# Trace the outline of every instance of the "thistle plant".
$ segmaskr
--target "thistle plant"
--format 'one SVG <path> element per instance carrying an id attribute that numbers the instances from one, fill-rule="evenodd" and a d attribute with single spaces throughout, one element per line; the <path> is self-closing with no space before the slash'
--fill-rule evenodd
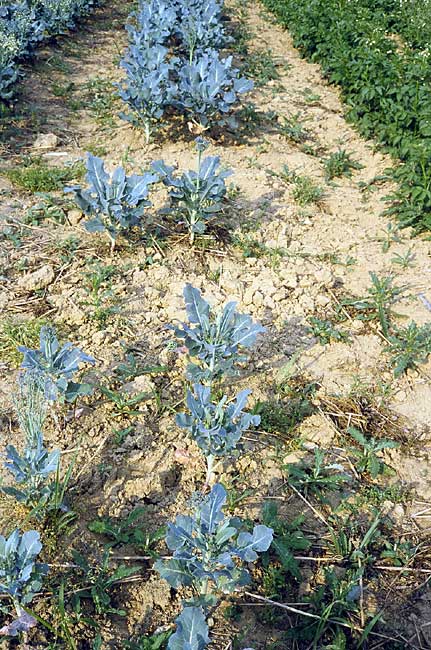
<path id="1" fill-rule="evenodd" d="M 178 515 L 174 523 L 169 523 L 166 538 L 166 544 L 173 553 L 172 560 L 157 560 L 155 567 L 162 577 L 175 589 L 185 586 L 192 588 L 194 594 L 191 600 L 187 601 L 187 605 L 207 608 L 216 604 L 220 594 L 233 593 L 249 582 L 250 576 L 244 564 L 257 561 L 258 552 L 267 551 L 273 540 L 273 530 L 263 525 L 256 525 L 252 533 L 245 531 L 243 522 L 237 518 L 226 518 L 223 511 L 227 496 L 223 485 L 216 484 L 207 496 L 197 496 L 197 502 L 191 515 Z"/>
<path id="2" fill-rule="evenodd" d="M 14 606 L 18 619 L 4 629 L 6 634 L 13 635 L 26 631 L 35 624 L 35 619 L 24 612 L 23 605 L 30 603 L 34 596 L 41 588 L 43 579 L 48 571 L 47 565 L 35 561 L 42 549 L 39 533 L 33 530 L 20 534 L 19 530 L 14 530 L 8 538 L 0 535 L 0 593 L 9 598 Z M 0 607 L 4 611 L 8 611 L 4 608 Z"/>
<path id="3" fill-rule="evenodd" d="M 65 191 L 74 193 L 76 202 L 85 214 L 93 218 L 84 224 L 88 232 L 97 232 L 106 231 L 111 243 L 111 251 L 115 246 L 116 239 L 120 233 L 140 224 L 146 207 L 150 206 L 151 202 L 147 200 L 150 185 L 159 179 L 151 173 L 146 173 L 142 176 L 134 174 L 128 177 L 122 167 L 117 168 L 110 176 L 105 170 L 103 160 L 88 153 L 86 179 L 90 188 L 84 191 L 80 186 L 68 187 Z"/>
<path id="4" fill-rule="evenodd" d="M 207 223 L 214 215 L 222 210 L 224 200 L 227 190 L 224 180 L 232 174 L 232 170 L 219 171 L 220 163 L 220 158 L 208 156 L 202 159 L 202 155 L 209 144 L 201 138 L 196 138 L 197 158 L 197 171 L 191 170 L 178 177 L 173 174 L 175 167 L 170 167 L 160 160 L 152 163 L 152 168 L 167 187 L 172 188 L 169 193 L 171 205 L 165 212 L 179 214 L 184 220 L 189 231 L 190 243 L 193 244 L 195 235 L 205 232 Z"/>
<path id="5" fill-rule="evenodd" d="M 192 438 L 197 444 L 206 458 L 207 466 L 206 485 L 210 484 L 212 475 L 218 465 L 216 461 L 233 452 L 236 448 L 241 438 L 242 434 L 252 426 L 258 426 L 260 422 L 260 416 L 244 412 L 250 390 L 241 391 L 234 400 L 229 402 L 226 395 L 217 403 L 211 402 L 211 388 L 196 384 L 194 388 L 194 394 L 188 389 L 187 396 L 187 405 L 191 415 L 183 413 L 177 415 L 176 422 L 178 426 L 189 431 Z"/>
<path id="6" fill-rule="evenodd" d="M 210 385 L 226 374 L 235 374 L 237 364 L 243 362 L 247 357 L 240 353 L 243 348 L 250 348 L 255 342 L 258 335 L 266 330 L 260 325 L 253 322 L 252 317 L 236 312 L 236 302 L 229 302 L 220 312 L 214 312 L 209 303 L 204 300 L 199 290 L 187 284 L 184 289 L 185 305 L 189 323 L 182 323 L 178 326 L 170 326 L 187 349 L 189 357 L 196 359 L 196 363 L 192 362 L 187 366 L 186 376 L 190 381 L 203 383 Z"/>
<path id="7" fill-rule="evenodd" d="M 57 400 L 60 396 L 67 401 L 74 401 L 78 396 L 90 394 L 91 388 L 90 384 L 72 382 L 74 375 L 79 369 L 80 363 L 95 364 L 95 359 L 77 348 L 73 348 L 71 343 L 65 343 L 61 348 L 55 331 L 51 326 L 42 326 L 40 333 L 40 350 L 32 350 L 21 345 L 17 349 L 25 355 L 21 367 L 26 370 L 40 375 L 44 383 L 44 393 L 46 400 L 52 402 Z"/>

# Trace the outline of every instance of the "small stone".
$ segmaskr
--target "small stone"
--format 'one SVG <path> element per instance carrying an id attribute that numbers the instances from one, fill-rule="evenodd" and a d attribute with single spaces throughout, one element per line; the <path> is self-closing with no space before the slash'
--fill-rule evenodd
<path id="1" fill-rule="evenodd" d="M 245 304 L 243 305 L 251 305 L 253 302 L 253 290 L 251 289 L 247 289 L 244 294 L 242 302 Z"/>
<path id="2" fill-rule="evenodd" d="M 97 345 L 102 345 L 105 340 L 107 335 L 107 331 L 101 330 L 103 331 L 98 331 L 93 334 L 92 338 L 92 342 Z"/>
<path id="3" fill-rule="evenodd" d="M 70 224 L 73 226 L 77 225 L 82 219 L 84 215 L 83 214 L 80 210 L 76 209 L 72 209 L 67 212 L 67 218 Z"/>
<path id="4" fill-rule="evenodd" d="M 253 304 L 258 307 L 263 306 L 264 302 L 264 297 L 261 292 L 257 291 L 256 291 L 253 296 Z"/>
<path id="5" fill-rule="evenodd" d="M 327 306 L 330 302 L 331 302 L 329 297 L 322 295 L 318 295 L 316 298 L 316 305 L 323 307 Z"/>
<path id="6" fill-rule="evenodd" d="M 0 294 L 0 310 L 4 309 L 7 307 L 9 300 L 9 296 L 7 292 L 5 291 L 1 291 Z"/>
<path id="7" fill-rule="evenodd" d="M 52 265 L 45 265 L 36 271 L 27 274 L 20 278 L 17 283 L 19 288 L 28 291 L 33 291 L 45 288 L 54 281 L 55 275 Z"/>
<path id="8" fill-rule="evenodd" d="M 45 134 L 40 134 L 36 139 L 33 145 L 33 149 L 42 149 L 46 150 L 55 149 L 58 144 L 58 138 L 55 134 L 51 133 Z"/>

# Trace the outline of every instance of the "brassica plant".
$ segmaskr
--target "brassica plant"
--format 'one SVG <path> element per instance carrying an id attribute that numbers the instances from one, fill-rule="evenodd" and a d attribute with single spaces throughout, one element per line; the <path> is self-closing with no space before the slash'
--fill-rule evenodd
<path id="1" fill-rule="evenodd" d="M 206 497 L 201 497 L 191 516 L 178 515 L 174 524 L 169 522 L 166 540 L 167 546 L 173 553 L 172 559 L 156 561 L 155 567 L 162 577 L 175 589 L 184 586 L 192 587 L 195 595 L 188 604 L 207 607 L 216 604 L 218 594 L 232 593 L 249 582 L 249 573 L 243 565 L 257 560 L 259 552 L 267 551 L 273 540 L 273 530 L 263 525 L 256 525 L 251 533 L 244 530 L 243 523 L 237 518 L 226 518 L 222 510 L 228 496 L 223 486 L 217 483 Z"/>
<path id="2" fill-rule="evenodd" d="M 147 173 L 142 176 L 134 174 L 128 177 L 122 167 L 117 168 L 111 176 L 105 171 L 103 160 L 88 153 L 86 179 L 90 187 L 85 191 L 79 186 L 66 188 L 66 192 L 74 192 L 76 201 L 85 214 L 92 216 L 91 220 L 85 223 L 86 229 L 90 232 L 106 231 L 111 241 L 111 249 L 114 249 L 117 236 L 120 232 L 140 224 L 145 208 L 152 204 L 147 200 L 150 185 L 159 179 L 153 174 Z"/>
<path id="3" fill-rule="evenodd" d="M 170 637 L 167 648 L 169 650 L 203 650 L 210 641 L 208 634 L 208 628 L 203 611 L 201 607 L 185 607 L 175 621 L 177 628 L 175 633 Z"/>
<path id="4" fill-rule="evenodd" d="M 158 43 L 152 44 L 144 41 L 143 43 L 137 42 L 128 48 L 125 56 L 119 65 L 126 71 L 126 77 L 120 84 L 116 84 L 119 89 L 119 97 L 132 109 L 132 114 L 120 113 L 120 117 L 131 123 L 144 126 L 146 141 L 148 143 L 153 132 L 156 124 L 162 117 L 167 106 L 171 104 L 176 95 L 177 89 L 170 77 L 174 66 L 174 61 L 167 61 L 168 50 Z M 135 40 L 139 41 L 141 34 L 135 34 Z"/>
<path id="5" fill-rule="evenodd" d="M 251 317 L 236 311 L 236 302 L 229 302 L 221 311 L 214 313 L 208 302 L 204 300 L 199 290 L 187 284 L 184 289 L 185 306 L 189 322 L 193 327 L 186 323 L 182 323 L 178 326 L 169 326 L 184 344 L 188 351 L 189 356 L 196 359 L 198 363 L 189 363 L 187 370 L 187 376 L 190 381 L 210 384 L 216 380 L 220 379 L 222 375 L 235 373 L 235 366 L 247 358 L 239 352 L 244 348 L 249 348 L 255 343 L 257 335 L 265 331 L 261 325 L 254 323 Z"/>
<path id="6" fill-rule="evenodd" d="M 200 54 L 190 63 L 181 62 L 177 65 L 178 83 L 178 99 L 173 103 L 201 127 L 208 127 L 221 114 L 228 114 L 238 101 L 238 96 L 253 89 L 253 81 L 239 76 L 239 71 L 232 67 L 232 55 L 222 60 L 217 50 L 211 50 Z"/>
<path id="7" fill-rule="evenodd" d="M 7 539 L 0 534 L 0 593 L 9 596 L 15 607 L 19 616 L 22 612 L 21 605 L 28 603 L 32 600 L 34 594 L 40 590 L 43 577 L 48 573 L 48 567 L 44 564 L 35 562 L 36 558 L 42 550 L 42 546 L 38 532 L 31 530 L 21 534 L 16 529 Z"/>
<path id="8" fill-rule="evenodd" d="M 184 219 L 190 234 L 190 243 L 193 243 L 195 234 L 202 234 L 206 229 L 207 222 L 217 213 L 221 211 L 227 188 L 224 180 L 232 174 L 232 170 L 219 171 L 220 160 L 218 156 L 213 157 L 209 156 L 202 159 L 202 155 L 208 145 L 202 138 L 196 138 L 197 158 L 197 171 L 191 170 L 179 176 L 174 175 L 174 167 L 167 166 L 163 161 L 156 161 L 152 163 L 152 169 L 156 172 L 167 187 L 172 188 L 169 193 L 171 207 L 165 212 L 172 212 L 180 215 Z"/>
<path id="9" fill-rule="evenodd" d="M 67 401 L 73 401 L 80 395 L 88 395 L 91 391 L 90 384 L 76 383 L 72 381 L 74 375 L 79 369 L 79 363 L 95 364 L 95 359 L 77 348 L 73 348 L 71 343 L 65 343 L 61 348 L 54 329 L 49 326 L 43 326 L 40 332 L 40 350 L 32 350 L 21 345 L 17 349 L 25 355 L 21 367 L 34 373 L 38 373 L 43 380 L 45 398 L 49 401 L 56 401 L 60 395 Z"/>
<path id="10" fill-rule="evenodd" d="M 206 484 L 210 482 L 212 473 L 216 468 L 215 460 L 227 455 L 235 449 L 243 433 L 252 426 L 258 426 L 260 422 L 260 416 L 244 412 L 250 390 L 244 390 L 239 393 L 234 401 L 228 402 L 226 395 L 217 403 L 211 402 L 211 388 L 196 384 L 194 388 L 194 394 L 188 389 L 187 396 L 187 405 L 190 411 L 190 415 L 182 413 L 177 415 L 176 420 L 177 425 L 184 429 L 188 430 L 193 440 L 197 443 L 207 460 L 207 469 Z"/>
<path id="11" fill-rule="evenodd" d="M 195 55 L 209 49 L 215 50 L 220 49 L 226 45 L 228 40 L 221 22 L 221 8 L 219 4 L 216 0 L 204 0 L 204 2 L 197 4 L 192 1 L 185 0 L 182 4 L 181 8 L 178 12 L 178 20 L 176 26 L 176 34 L 179 40 L 183 43 L 189 54 L 189 63 L 191 64 Z"/>
<path id="12" fill-rule="evenodd" d="M 26 446 L 21 455 L 13 445 L 6 445 L 7 461 L 4 465 L 12 474 L 19 488 L 7 486 L 1 487 L 4 493 L 14 497 L 20 502 L 32 508 L 46 504 L 57 488 L 55 481 L 51 483 L 47 482 L 50 474 L 58 472 L 60 457 L 59 449 L 48 453 L 44 446 L 42 432 L 39 432 L 35 446 Z"/>
<path id="13" fill-rule="evenodd" d="M 171 3 L 167 3 L 162 0 L 151 0 L 147 2 L 140 3 L 139 11 L 131 13 L 132 24 L 126 27 L 131 43 L 142 47 L 145 42 L 152 44 L 163 44 L 168 40 L 174 29 L 177 19 L 177 14 L 175 8 Z"/>

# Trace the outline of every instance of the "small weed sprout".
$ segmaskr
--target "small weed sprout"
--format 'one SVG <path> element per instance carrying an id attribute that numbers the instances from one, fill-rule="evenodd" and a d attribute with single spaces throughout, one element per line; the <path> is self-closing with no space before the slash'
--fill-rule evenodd
<path id="1" fill-rule="evenodd" d="M 76 201 L 85 214 L 93 218 L 84 223 L 86 228 L 89 232 L 107 232 L 113 250 L 115 246 L 116 239 L 120 233 L 140 224 L 145 210 L 152 203 L 148 200 L 149 186 L 158 181 L 158 177 L 150 173 L 146 173 L 142 176 L 134 174 L 128 177 L 122 167 L 117 168 L 110 176 L 105 170 L 103 160 L 87 153 L 87 172 L 86 179 L 90 189 L 84 190 L 79 186 L 69 187 L 65 191 L 74 193 Z"/>
<path id="2" fill-rule="evenodd" d="M 384 472 L 386 467 L 385 463 L 379 458 L 377 454 L 385 449 L 393 449 L 399 447 L 399 443 L 393 440 L 368 438 L 360 431 L 353 427 L 349 427 L 347 431 L 350 435 L 358 444 L 361 448 L 351 448 L 350 451 L 356 457 L 355 467 L 359 474 L 368 473 L 374 480 L 380 474 Z"/>
<path id="3" fill-rule="evenodd" d="M 343 149 L 341 149 L 336 152 L 331 153 L 329 157 L 325 160 L 324 165 L 325 177 L 327 181 L 329 181 L 337 177 L 346 176 L 350 178 L 353 170 L 359 170 L 363 168 L 363 165 L 352 159 L 351 154 Z"/>
<path id="4" fill-rule="evenodd" d="M 187 405 L 191 414 L 178 414 L 176 418 L 177 425 L 184 429 L 188 430 L 192 438 L 197 444 L 206 458 L 207 466 L 206 485 L 211 483 L 213 473 L 217 467 L 216 461 L 233 452 L 236 448 L 241 438 L 242 434 L 252 426 L 257 427 L 260 422 L 260 416 L 244 412 L 247 402 L 247 398 L 251 391 L 247 390 L 241 391 L 234 400 L 228 403 L 226 395 L 217 403 L 211 402 L 211 388 L 198 384 L 194 384 L 194 394 L 189 390 L 187 394 Z"/>
<path id="5" fill-rule="evenodd" d="M 342 466 L 335 463 L 327 464 L 324 462 L 326 454 L 325 450 L 316 447 L 314 451 L 314 464 L 310 464 L 306 462 L 302 461 L 296 464 L 288 464 L 283 467 L 288 471 L 288 481 L 306 496 L 310 494 L 315 496 L 321 500 L 325 499 L 325 492 L 338 489 L 345 483 L 350 480 L 349 475 L 345 473 Z"/>
<path id="6" fill-rule="evenodd" d="M 233 172 L 229 170 L 219 172 L 220 162 L 219 156 L 213 157 L 209 156 L 202 159 L 202 155 L 209 144 L 201 138 L 196 138 L 197 158 L 197 171 L 190 170 L 179 177 L 173 175 L 174 167 L 170 167 L 160 160 L 152 163 L 152 168 L 168 188 L 172 188 L 169 193 L 171 207 L 163 212 L 179 214 L 185 221 L 190 237 L 190 244 L 194 243 L 195 234 L 204 234 L 209 220 L 222 210 L 227 191 L 225 181 Z"/>
<path id="7" fill-rule="evenodd" d="M 202 382 L 209 384 L 219 379 L 225 374 L 235 373 L 236 365 L 247 358 L 240 354 L 242 348 L 249 348 L 255 343 L 257 335 L 265 331 L 263 327 L 253 322 L 251 317 L 237 312 L 235 302 L 229 302 L 222 311 L 214 313 L 209 304 L 202 297 L 199 290 L 187 284 L 184 290 L 187 316 L 192 327 L 188 323 L 183 323 L 178 326 L 169 326 L 183 343 L 188 352 L 189 357 L 196 358 L 197 363 L 189 363 L 187 370 L 187 378 L 194 382 Z"/>
<path id="8" fill-rule="evenodd" d="M 390 356 L 390 362 L 394 369 L 394 373 L 395 377 L 399 377 L 409 369 L 416 369 L 419 364 L 426 362 L 431 352 L 431 324 L 426 324 L 422 326 L 418 326 L 415 322 L 410 322 L 407 327 L 397 328 L 391 332 L 388 338 L 389 343 L 385 350 Z"/>

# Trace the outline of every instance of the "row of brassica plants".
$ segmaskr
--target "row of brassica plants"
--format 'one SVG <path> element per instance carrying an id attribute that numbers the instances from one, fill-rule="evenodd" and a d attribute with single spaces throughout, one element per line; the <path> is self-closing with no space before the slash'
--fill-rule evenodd
<path id="1" fill-rule="evenodd" d="M 14 90 L 14 84 L 21 75 L 19 63 L 33 54 L 37 46 L 46 39 L 74 28 L 78 19 L 88 14 L 98 2 L 98 0 L 20 0 L 16 2 L 1 0 L 0 5 L 0 100 L 6 101 L 12 98 Z"/>
<path id="2" fill-rule="evenodd" d="M 169 639 L 168 650 L 201 650 L 210 642 L 207 616 L 217 605 L 222 594 L 231 594 L 249 582 L 250 576 L 246 566 L 257 560 L 259 552 L 267 551 L 272 542 L 273 530 L 265 525 L 256 525 L 250 533 L 242 519 L 227 517 L 223 511 L 227 496 L 226 489 L 216 479 L 222 459 L 239 455 L 242 433 L 260 424 L 260 416 L 245 412 L 249 390 L 243 390 L 233 399 L 224 394 L 223 381 L 227 375 L 238 374 L 238 366 L 248 358 L 244 353 L 264 330 L 248 316 L 236 311 L 236 303 L 230 302 L 218 313 L 205 301 L 197 289 L 188 284 L 183 291 L 188 321 L 171 327 L 186 353 L 189 361 L 186 371 L 188 412 L 176 415 L 177 425 L 188 432 L 205 457 L 207 469 L 202 491 L 193 495 L 193 506 L 189 515 L 179 515 L 167 526 L 166 543 L 172 554 L 172 558 L 155 561 L 154 568 L 174 589 L 187 588 L 193 596 L 183 601 L 183 609 L 176 621 L 176 631 Z M 24 355 L 15 402 L 16 412 L 25 443 L 22 452 L 8 444 L 6 467 L 12 478 L 12 485 L 2 487 L 3 492 L 24 505 L 29 511 L 28 519 L 43 523 L 50 517 L 73 517 L 67 506 L 67 486 L 70 476 L 70 470 L 60 475 L 60 450 L 47 450 L 43 434 L 45 420 L 54 403 L 75 402 L 78 397 L 92 393 L 92 386 L 74 380 L 81 364 L 95 364 L 94 358 L 68 343 L 60 346 L 54 329 L 46 325 L 40 332 L 40 349 L 18 348 Z M 49 566 L 37 561 L 42 549 L 39 533 L 34 529 L 22 533 L 16 528 L 8 538 L 0 536 L 0 593 L 8 597 L 15 610 L 14 620 L 2 629 L 2 634 L 25 637 L 37 621 L 28 606 L 42 587 Z"/>
<path id="3" fill-rule="evenodd" d="M 277 15 L 278 19 L 293 35 L 294 43 L 306 57 L 321 64 L 324 72 L 330 81 L 340 85 L 347 108 L 347 117 L 357 125 L 364 136 L 376 139 L 395 157 L 402 161 L 391 173 L 398 185 L 386 199 L 391 202 L 387 212 L 396 216 L 403 227 L 411 226 L 418 231 L 430 230 L 431 226 L 431 167 L 430 92 L 431 68 L 429 56 L 429 29 L 430 3 L 412 3 L 395 0 L 368 3 L 363 0 L 350 0 L 344 3 L 337 0 L 264 0 L 264 4 Z"/>
<path id="4" fill-rule="evenodd" d="M 103 160 L 91 154 L 87 155 L 87 189 L 77 186 L 66 188 L 66 192 L 72 192 L 78 205 L 89 219 L 83 223 L 89 232 L 106 232 L 113 250 L 119 235 L 126 234 L 134 227 L 143 228 L 145 211 L 153 205 L 148 197 L 151 187 L 161 182 L 168 190 L 168 203 L 161 211 L 162 215 L 171 215 L 180 226 L 184 226 L 189 234 L 190 244 L 194 242 L 195 235 L 204 233 L 210 220 L 222 210 L 227 191 L 225 179 L 233 173 L 229 170 L 220 170 L 220 158 L 216 156 L 201 156 L 209 144 L 199 136 L 196 140 L 197 160 L 196 169 L 187 171 L 180 175 L 176 173 L 174 166 L 169 166 L 162 160 L 154 161 L 151 165 L 151 170 L 141 175 L 134 174 L 128 177 L 123 167 L 119 167 L 110 175 L 105 169 Z M 150 228 L 148 220 L 145 227 Z"/>
<path id="5" fill-rule="evenodd" d="M 238 95 L 253 89 L 253 82 L 241 76 L 239 70 L 233 66 L 232 56 L 221 57 L 220 50 L 228 44 L 229 40 L 223 25 L 222 3 L 217 0 L 152 0 L 148 3 L 141 1 L 138 11 L 132 13 L 128 27 L 129 45 L 120 65 L 127 75 L 119 85 L 119 95 L 131 111 L 120 115 L 125 119 L 144 128 L 147 141 L 162 118 L 167 113 L 184 115 L 200 128 L 206 128 L 214 124 L 236 124 L 230 114 L 238 99 Z"/>

